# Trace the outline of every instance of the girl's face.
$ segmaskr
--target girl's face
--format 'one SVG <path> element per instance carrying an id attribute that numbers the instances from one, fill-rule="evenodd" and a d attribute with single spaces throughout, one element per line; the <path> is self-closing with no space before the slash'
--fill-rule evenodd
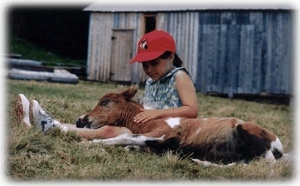
<path id="1" fill-rule="evenodd" d="M 158 58 L 150 61 L 144 62 L 142 64 L 144 72 L 151 78 L 156 81 L 158 80 L 169 72 L 174 68 L 173 62 L 174 56 L 174 54 L 170 54 L 172 55 L 166 59 Z"/>

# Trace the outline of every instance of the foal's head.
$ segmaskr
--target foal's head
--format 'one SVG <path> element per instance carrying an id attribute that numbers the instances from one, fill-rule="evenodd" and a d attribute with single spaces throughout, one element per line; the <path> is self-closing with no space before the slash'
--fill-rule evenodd
<path id="1" fill-rule="evenodd" d="M 95 129 L 107 125 L 124 126 L 128 120 L 132 120 L 135 115 L 139 112 L 141 105 L 131 100 L 131 99 L 137 92 L 137 86 L 131 86 L 127 89 L 119 93 L 109 93 L 102 97 L 98 102 L 94 109 L 90 112 L 80 117 L 76 121 L 76 126 L 79 128 L 91 128 Z"/>

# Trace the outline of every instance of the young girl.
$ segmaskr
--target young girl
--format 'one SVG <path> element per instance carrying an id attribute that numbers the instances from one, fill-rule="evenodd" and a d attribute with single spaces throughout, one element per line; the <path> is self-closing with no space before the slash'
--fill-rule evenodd
<path id="1" fill-rule="evenodd" d="M 137 55 L 129 63 L 139 62 L 142 64 L 144 72 L 150 77 L 146 83 L 144 97 L 144 104 L 152 106 L 156 110 L 147 110 L 143 109 L 142 112 L 135 117 L 135 122 L 146 122 L 153 119 L 164 117 L 183 117 L 196 118 L 198 114 L 198 106 L 195 88 L 187 70 L 181 66 L 182 62 L 176 53 L 175 54 L 176 48 L 175 42 L 171 35 L 164 31 L 160 30 L 155 30 L 143 36 L 138 43 L 138 48 Z"/>
<path id="2" fill-rule="evenodd" d="M 144 71 L 150 78 L 146 81 L 144 96 L 143 100 L 145 107 L 141 112 L 134 117 L 134 121 L 137 122 L 144 123 L 150 120 L 165 117 L 181 117 L 196 118 L 198 114 L 198 105 L 195 88 L 188 72 L 184 67 L 181 67 L 182 61 L 175 52 L 176 48 L 175 42 L 172 36 L 166 32 L 161 30 L 155 30 L 146 34 L 139 40 L 137 54 L 130 62 L 130 64 L 137 62 L 141 63 Z M 80 136 L 84 138 L 107 138 L 114 137 L 123 133 L 132 133 L 129 129 L 123 127 L 105 126 L 98 129 L 88 129 L 76 128 L 76 126 L 71 124 L 61 124 L 48 114 L 41 108 L 36 100 L 32 100 L 30 104 L 26 97 L 22 94 L 19 94 L 17 99 L 15 108 L 18 118 L 29 127 L 33 124 L 38 126 L 41 131 L 47 131 L 54 127 L 60 127 L 61 130 L 66 131 L 74 131 Z"/>

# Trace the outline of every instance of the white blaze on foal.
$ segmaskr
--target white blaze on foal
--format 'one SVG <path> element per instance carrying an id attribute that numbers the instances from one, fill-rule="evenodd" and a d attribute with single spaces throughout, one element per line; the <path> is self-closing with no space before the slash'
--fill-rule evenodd
<path id="1" fill-rule="evenodd" d="M 178 125 L 180 124 L 180 118 L 178 117 L 176 118 L 169 118 L 165 120 L 170 127 L 173 128 Z"/>

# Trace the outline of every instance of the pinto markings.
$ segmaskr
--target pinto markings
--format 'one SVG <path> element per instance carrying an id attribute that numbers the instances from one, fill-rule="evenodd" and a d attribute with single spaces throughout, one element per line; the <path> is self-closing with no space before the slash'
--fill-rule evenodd
<path id="1" fill-rule="evenodd" d="M 169 118 L 165 120 L 170 127 L 173 128 L 178 125 L 180 125 L 180 118 L 178 117 L 174 118 Z"/>
<path id="2" fill-rule="evenodd" d="M 212 163 L 230 165 L 235 162 L 248 162 L 260 156 L 270 160 L 275 160 L 283 157 L 283 147 L 278 137 L 273 133 L 252 122 L 245 122 L 237 118 L 232 117 L 224 118 L 218 118 L 214 117 L 201 119 L 201 118 L 194 119 L 188 118 L 162 118 L 149 121 L 145 123 L 137 123 L 132 120 L 140 111 L 144 107 L 131 99 L 137 93 L 137 88 L 131 86 L 130 88 L 119 93 L 111 93 L 107 94 L 100 99 L 96 107 L 90 112 L 76 121 L 76 126 L 81 128 L 85 127 L 93 129 L 97 129 L 107 125 L 120 126 L 129 129 L 133 134 L 126 134 L 107 139 L 94 140 L 95 143 L 100 143 L 108 145 L 137 145 L 142 147 L 146 146 L 151 149 L 157 152 L 168 150 L 173 150 L 180 153 L 184 156 L 188 155 L 192 159 L 208 164 Z"/>

